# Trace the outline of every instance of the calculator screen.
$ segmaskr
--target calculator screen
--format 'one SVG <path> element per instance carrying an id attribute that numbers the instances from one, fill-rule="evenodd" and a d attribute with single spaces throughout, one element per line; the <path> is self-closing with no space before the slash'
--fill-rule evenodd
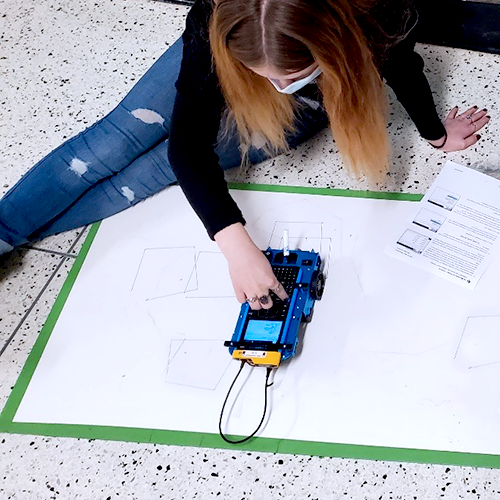
<path id="1" fill-rule="evenodd" d="M 283 322 L 279 321 L 250 320 L 249 320 L 244 337 L 245 340 L 252 341 L 278 342 Z"/>

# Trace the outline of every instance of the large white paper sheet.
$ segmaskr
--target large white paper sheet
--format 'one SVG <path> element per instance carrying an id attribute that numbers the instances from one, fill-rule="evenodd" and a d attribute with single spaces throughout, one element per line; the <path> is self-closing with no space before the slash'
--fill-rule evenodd
<path id="1" fill-rule="evenodd" d="M 473 292 L 388 256 L 383 252 L 394 233 L 413 212 L 415 204 L 407 202 L 264 192 L 232 191 L 246 216 L 250 233 L 262 248 L 278 244 L 285 228 L 289 230 L 290 243 L 321 250 L 329 268 L 323 299 L 316 303 L 313 321 L 307 325 L 298 355 L 277 370 L 270 393 L 270 416 L 259 436 L 292 439 L 409 448 L 500 454 L 500 298 L 497 292 L 500 270 L 497 254 Z M 14 422 L 62 423 L 178 430 L 216 433 L 223 400 L 239 366 L 221 344 L 232 335 L 240 307 L 234 298 L 225 262 L 177 187 L 170 190 L 103 222 L 15 416 Z M 244 435 L 252 431 L 261 416 L 265 370 L 246 367 L 234 393 L 241 396 L 230 404 L 225 432 Z"/>

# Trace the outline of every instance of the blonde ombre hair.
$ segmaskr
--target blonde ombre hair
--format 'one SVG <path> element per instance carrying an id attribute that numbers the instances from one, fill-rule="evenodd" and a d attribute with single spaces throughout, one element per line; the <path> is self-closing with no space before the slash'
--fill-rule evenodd
<path id="1" fill-rule="evenodd" d="M 210 24 L 210 41 L 215 67 L 228 108 L 236 123 L 243 151 L 249 147 L 253 137 L 259 136 L 267 142 L 268 149 L 275 151 L 287 150 L 286 136 L 294 129 L 294 119 L 298 104 L 293 96 L 279 93 L 268 80 L 253 72 L 249 68 L 269 67 L 283 74 L 300 71 L 316 62 L 323 71 L 318 81 L 332 132 L 341 155 L 357 174 L 364 173 L 374 178 L 387 170 L 389 151 L 386 117 L 387 111 L 387 96 L 369 44 L 357 20 L 358 14 L 367 12 L 369 0 L 214 0 L 214 8 Z"/>

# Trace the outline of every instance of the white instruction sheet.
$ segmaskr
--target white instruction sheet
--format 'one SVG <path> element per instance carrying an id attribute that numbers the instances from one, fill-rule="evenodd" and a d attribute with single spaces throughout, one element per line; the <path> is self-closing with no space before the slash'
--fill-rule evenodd
<path id="1" fill-rule="evenodd" d="M 473 289 L 491 261 L 493 250 L 498 244 L 498 237 L 500 233 L 500 181 L 471 169 L 450 161 L 448 161 L 422 200 L 415 208 L 405 225 L 395 236 L 387 250 L 388 254 L 434 274 L 443 277 L 468 288 Z"/>

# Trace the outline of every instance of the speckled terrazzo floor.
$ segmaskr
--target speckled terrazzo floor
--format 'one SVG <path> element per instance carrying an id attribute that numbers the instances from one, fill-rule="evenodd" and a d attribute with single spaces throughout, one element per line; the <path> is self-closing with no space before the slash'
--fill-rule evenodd
<path id="1" fill-rule="evenodd" d="M 496 470 L 254 453 L 3 434 L 0 438 L 0 498 L 21 499 L 114 499 L 266 498 L 431 499 L 500 499 L 500 472 Z M 180 35 L 187 8 L 144 0 L 123 0 L 119 2 L 72 0 L 0 0 L 2 55 L 0 193 L 5 192 L 36 160 L 110 110 L 165 48 Z M 429 46 L 417 47 L 426 60 L 427 74 L 436 95 L 438 111 L 442 114 L 455 104 L 487 107 L 493 119 L 477 146 L 464 152 L 446 155 L 434 150 L 419 139 L 413 127 L 397 103 L 393 105 L 390 128 L 394 152 L 393 169 L 381 189 L 423 193 L 447 158 L 496 174 L 500 164 L 497 96 L 500 85 L 500 56 Z M 3 406 L 69 270 L 85 233 L 77 230 L 42 241 L 36 250 L 20 249 L 0 261 L 0 349 L 12 336 L 12 341 L 0 357 L 0 399 Z M 351 178 L 340 166 L 333 142 L 326 132 L 295 151 L 250 169 L 229 174 L 232 179 L 296 185 L 330 186 L 363 189 L 368 185 Z"/>

